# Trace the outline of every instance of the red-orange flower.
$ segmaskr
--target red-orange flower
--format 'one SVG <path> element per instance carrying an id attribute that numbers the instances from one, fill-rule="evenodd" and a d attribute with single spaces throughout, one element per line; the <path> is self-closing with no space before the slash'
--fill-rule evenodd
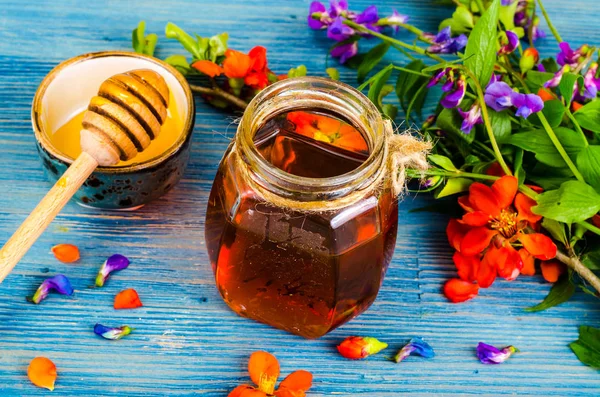
<path id="1" fill-rule="evenodd" d="M 234 50 L 228 49 L 225 53 L 225 59 L 223 62 L 223 71 L 227 77 L 237 79 L 244 79 L 244 83 L 249 86 L 256 89 L 263 89 L 269 84 L 268 75 L 270 72 L 267 67 L 266 50 L 263 46 L 256 46 L 247 54 Z"/>
<path id="2" fill-rule="evenodd" d="M 455 303 L 463 302 L 473 298 L 477 295 L 479 289 L 478 285 L 471 282 L 460 279 L 455 278 L 446 282 L 444 286 L 444 293 L 447 298 L 451 301 Z"/>
<path id="3" fill-rule="evenodd" d="M 366 358 L 371 355 L 375 354 L 388 347 L 388 344 L 380 341 L 372 337 L 366 337 L 352 336 L 345 339 L 341 344 L 337 346 L 338 351 L 343 357 L 354 360 Z"/>
<path id="4" fill-rule="evenodd" d="M 221 75 L 223 72 L 223 68 L 217 64 L 211 61 L 207 60 L 201 60 L 194 62 L 191 66 L 193 67 L 202 73 L 210 77 L 215 77 Z"/>
<path id="5" fill-rule="evenodd" d="M 278 390 L 274 390 L 280 373 L 280 366 L 278 361 L 275 356 L 267 352 L 261 351 L 257 351 L 252 354 L 248 363 L 248 368 L 251 379 L 258 386 L 245 385 L 241 385 L 237 387 L 229 393 L 228 397 L 265 397 L 269 396 L 284 397 L 305 397 L 306 393 L 312 385 L 312 373 L 302 370 L 293 372 L 282 381 Z"/>
<path id="6" fill-rule="evenodd" d="M 453 258 L 461 280 L 472 283 L 476 282 L 480 288 L 487 288 L 493 283 L 497 275 L 508 280 L 516 279 L 527 263 L 526 274 L 532 274 L 533 258 L 544 260 L 553 259 L 556 254 L 556 246 L 549 237 L 534 231 L 542 217 L 531 212 L 531 207 L 536 204 L 534 200 L 518 192 L 518 180 L 512 176 L 503 176 L 491 186 L 476 182 L 470 186 L 469 195 L 459 198 L 458 202 L 467 213 L 459 220 L 452 219 L 447 228 L 447 233 L 450 244 L 457 250 Z M 452 294 L 452 289 L 445 288 L 446 296 L 453 301 L 457 301 Z M 522 245 L 520 252 L 512 245 Z M 468 300 L 475 295 L 466 294 Z M 456 283 L 453 287 L 465 287 Z"/>

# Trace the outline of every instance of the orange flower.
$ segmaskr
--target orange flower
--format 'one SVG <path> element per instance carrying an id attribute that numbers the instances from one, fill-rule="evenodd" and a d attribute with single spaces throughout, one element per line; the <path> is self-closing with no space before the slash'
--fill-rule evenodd
<path id="1" fill-rule="evenodd" d="M 555 95 L 550 91 L 547 89 L 542 87 L 542 88 L 539 89 L 537 94 L 542 100 L 544 102 L 552 100 L 557 99 Z"/>
<path id="2" fill-rule="evenodd" d="M 225 53 L 225 59 L 223 63 L 223 69 L 226 76 L 235 79 L 244 79 L 244 84 L 256 89 L 264 89 L 269 83 L 268 76 L 270 72 L 267 67 L 266 50 L 263 46 L 255 46 L 247 55 L 237 51 L 228 49 Z"/>
<path id="3" fill-rule="evenodd" d="M 459 279 L 454 278 L 446 282 L 443 290 L 445 295 L 451 302 L 456 303 L 463 302 L 473 298 L 478 294 L 479 286 L 470 282 Z"/>
<path id="4" fill-rule="evenodd" d="M 542 274 L 545 280 L 550 283 L 555 283 L 566 270 L 566 266 L 562 263 L 555 260 L 549 261 L 542 261 L 541 266 Z"/>
<path id="5" fill-rule="evenodd" d="M 55 364 L 50 359 L 43 357 L 35 357 L 30 363 L 28 367 L 27 374 L 30 381 L 35 385 L 39 387 L 49 389 L 47 390 L 53 391 L 55 382 L 57 378 L 57 372 Z"/>
<path id="6" fill-rule="evenodd" d="M 252 62 L 249 56 L 238 51 L 229 49 L 225 53 L 225 59 L 223 62 L 223 67 L 225 75 L 230 78 L 244 78 L 248 74 Z"/>
<path id="7" fill-rule="evenodd" d="M 138 294 L 135 289 L 127 289 L 120 292 L 115 296 L 114 305 L 114 309 L 131 309 L 138 308 L 143 306 Z"/>
<path id="8" fill-rule="evenodd" d="M 80 258 L 80 253 L 78 247 L 74 245 L 68 244 L 60 244 L 50 248 L 56 259 L 64 263 L 72 263 L 78 261 Z"/>
<path id="9" fill-rule="evenodd" d="M 296 371 L 287 376 L 281 383 L 279 389 L 275 391 L 275 386 L 280 373 L 280 366 L 276 357 L 269 353 L 262 351 L 257 351 L 252 354 L 248 363 L 248 368 L 252 381 L 258 386 L 245 385 L 241 385 L 237 387 L 229 393 L 228 397 L 265 397 L 269 396 L 286 397 L 304 397 L 312 385 L 312 374 L 306 371 Z"/>
<path id="10" fill-rule="evenodd" d="M 546 260 L 554 258 L 556 254 L 556 246 L 549 237 L 533 231 L 542 217 L 531 212 L 531 207 L 536 204 L 534 200 L 518 192 L 518 180 L 512 176 L 502 176 L 491 187 L 477 182 L 470 186 L 469 195 L 459 198 L 458 202 L 467 213 L 459 220 L 451 220 L 447 228 L 448 241 L 457 251 L 453 257 L 460 279 L 469 282 L 477 282 L 479 287 L 486 288 L 492 285 L 497 275 L 508 280 L 513 280 L 519 275 L 527 262 L 526 273 L 531 274 L 533 265 L 531 257 Z M 512 246 L 518 242 L 525 252 L 519 252 Z M 455 283 L 454 287 L 465 287 Z"/>
<path id="11" fill-rule="evenodd" d="M 354 360 L 363 359 L 371 355 L 375 354 L 388 347 L 388 344 L 380 341 L 372 337 L 366 337 L 352 336 L 345 339 L 341 344 L 337 346 L 338 351 L 343 357 Z"/>
<path id="12" fill-rule="evenodd" d="M 207 60 L 201 60 L 194 62 L 191 66 L 193 67 L 202 73 L 210 77 L 215 77 L 221 75 L 223 72 L 223 68 L 215 63 L 211 61 Z"/>
<path id="13" fill-rule="evenodd" d="M 584 106 L 584 105 L 576 101 L 573 101 L 571 107 L 573 112 L 576 112 Z"/>

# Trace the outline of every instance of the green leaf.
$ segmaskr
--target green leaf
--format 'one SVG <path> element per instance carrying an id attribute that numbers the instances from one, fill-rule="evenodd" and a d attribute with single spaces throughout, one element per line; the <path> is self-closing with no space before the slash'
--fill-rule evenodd
<path id="1" fill-rule="evenodd" d="M 520 185 L 524 184 L 526 177 L 526 173 L 523 167 L 523 158 L 524 152 L 522 149 L 518 148 L 516 149 L 515 150 L 514 159 L 513 163 L 514 163 L 515 176 L 517 177 L 519 184 Z"/>
<path id="2" fill-rule="evenodd" d="M 395 119 L 398 113 L 398 109 L 395 105 L 391 104 L 383 104 L 382 107 L 382 111 L 385 116 L 391 120 Z"/>
<path id="3" fill-rule="evenodd" d="M 553 73 L 534 71 L 533 70 L 528 72 L 525 80 L 527 85 L 531 90 L 532 92 L 537 93 L 542 86 L 548 81 L 553 78 L 554 74 Z"/>
<path id="4" fill-rule="evenodd" d="M 552 128 L 558 127 L 561 123 L 563 119 L 566 109 L 560 100 L 549 100 L 544 103 L 544 107 L 542 111 L 548 122 Z M 542 127 L 542 124 L 536 112 L 530 118 L 532 124 Z"/>
<path id="5" fill-rule="evenodd" d="M 337 80 L 336 81 L 340 79 L 340 74 L 338 69 L 331 67 L 329 68 L 327 68 L 326 71 L 327 75 L 333 80 Z"/>
<path id="6" fill-rule="evenodd" d="M 158 36 L 156 34 L 152 33 L 153 34 L 148 34 L 145 38 L 146 44 L 145 42 L 145 47 L 143 51 L 144 54 L 150 56 L 154 56 L 154 54 L 156 46 L 158 40 Z"/>
<path id="7" fill-rule="evenodd" d="M 587 129 L 596 133 L 600 135 L 600 100 L 595 99 L 578 110 L 574 115 L 576 119 L 579 123 L 581 127 Z"/>
<path id="8" fill-rule="evenodd" d="M 176 39 L 180 42 L 187 51 L 191 53 L 196 60 L 205 60 L 204 53 L 200 52 L 197 41 L 188 34 L 182 29 L 170 22 L 165 26 L 165 34 L 167 38 Z"/>
<path id="9" fill-rule="evenodd" d="M 569 181 L 562 184 L 559 189 L 545 192 L 540 194 L 537 201 L 539 205 L 532 207 L 532 211 L 536 214 L 565 223 L 574 223 L 583 221 L 595 215 L 600 209 L 600 195 L 591 186 L 579 181 Z"/>
<path id="10" fill-rule="evenodd" d="M 514 17 L 516 13 L 516 9 L 519 4 L 518 0 L 513 2 L 513 3 L 507 6 L 501 6 L 499 13 L 499 19 L 502 24 L 506 30 L 511 30 L 515 27 L 514 22 Z"/>
<path id="11" fill-rule="evenodd" d="M 448 171 L 456 172 L 460 171 L 454 166 L 451 159 L 445 156 L 436 154 L 432 154 L 428 156 L 428 160 L 432 163 Z"/>
<path id="12" fill-rule="evenodd" d="M 370 88 L 371 90 L 372 85 L 378 81 L 381 80 L 385 75 L 389 76 L 381 83 L 382 87 L 386 82 L 394 68 L 394 64 L 389 64 L 389 65 L 381 70 L 359 86 L 357 90 L 361 91 L 365 89 L 367 86 L 371 86 Z"/>
<path id="13" fill-rule="evenodd" d="M 444 108 L 439 115 L 437 119 L 436 124 L 439 128 L 447 133 L 452 136 L 465 141 L 469 143 L 473 142 L 476 134 L 465 134 L 461 131 L 460 127 L 462 123 L 462 119 L 460 115 L 456 109 L 448 109 Z"/>
<path id="14" fill-rule="evenodd" d="M 546 130 L 535 130 L 511 135 L 506 142 L 523 149 L 535 153 L 537 160 L 552 167 L 566 167 L 566 164 L 545 131 Z M 564 127 L 556 127 L 554 131 L 565 150 L 570 157 L 574 159 L 583 148 L 586 143 L 580 135 L 574 131 Z"/>
<path id="15" fill-rule="evenodd" d="M 581 173 L 586 181 L 600 193 L 600 145 L 589 145 L 581 150 L 577 156 L 576 164 L 578 169 Z"/>
<path id="16" fill-rule="evenodd" d="M 587 267 L 591 270 L 600 270 L 600 248 L 599 248 L 594 249 L 594 250 L 586 252 L 581 258 L 581 262 Z"/>
<path id="17" fill-rule="evenodd" d="M 554 239 L 566 245 L 567 245 L 567 237 L 565 231 L 565 225 L 557 221 L 547 218 L 543 218 L 541 225 L 544 229 L 548 231 Z"/>
<path id="18" fill-rule="evenodd" d="M 580 326 L 579 331 L 579 339 L 569 345 L 581 362 L 594 368 L 600 369 L 600 330 L 589 326 Z"/>
<path id="19" fill-rule="evenodd" d="M 381 96 L 380 96 L 383 89 L 387 86 L 390 87 L 386 83 L 389 79 L 393 70 L 393 65 L 389 65 L 392 66 L 383 69 L 372 78 L 374 78 L 371 84 L 368 92 L 368 96 L 371 100 L 377 107 L 382 112 Z"/>
<path id="20" fill-rule="evenodd" d="M 174 55 L 167 57 L 164 61 L 175 68 L 184 75 L 187 75 L 191 70 L 191 68 L 185 56 L 181 55 Z"/>
<path id="21" fill-rule="evenodd" d="M 227 48 L 228 33 L 225 32 L 218 35 L 214 35 L 209 39 L 208 48 L 208 57 L 212 62 L 216 62 L 218 57 L 224 55 Z"/>
<path id="22" fill-rule="evenodd" d="M 547 73 L 553 74 L 558 72 L 559 68 L 559 66 L 555 59 L 552 57 L 550 57 L 545 59 L 541 60 L 541 63 L 544 67 Z"/>
<path id="23" fill-rule="evenodd" d="M 572 73 L 564 73 L 559 86 L 559 90 L 561 94 L 565 101 L 565 105 L 568 109 L 570 107 L 573 94 L 575 86 L 575 84 L 579 79 L 579 87 L 583 87 L 583 77 Z"/>
<path id="24" fill-rule="evenodd" d="M 498 112 L 491 110 L 489 112 L 490 120 L 491 118 L 492 129 L 498 143 L 505 143 L 510 138 L 512 127 L 511 129 L 511 124 L 510 117 L 507 111 Z"/>
<path id="25" fill-rule="evenodd" d="M 467 68 L 474 74 L 482 87 L 487 85 L 492 75 L 496 59 L 497 47 L 497 27 L 499 15 L 500 4 L 500 0 L 493 0 L 488 9 L 476 23 L 469 37 L 465 52 L 466 59 L 464 63 Z"/>
<path id="26" fill-rule="evenodd" d="M 362 83 L 371 70 L 380 63 L 382 59 L 387 52 L 391 45 L 386 42 L 382 42 L 367 52 L 358 68 L 357 73 L 357 82 Z"/>
<path id="27" fill-rule="evenodd" d="M 428 91 L 428 88 L 421 89 L 429 80 L 427 77 L 409 72 L 405 70 L 400 70 L 396 84 L 396 94 L 402 108 L 406 113 L 407 118 L 409 118 L 408 109 L 411 101 L 414 101 L 413 107 L 419 114 Z M 419 59 L 408 64 L 404 69 L 420 72 L 426 65 Z"/>
<path id="28" fill-rule="evenodd" d="M 542 302 L 537 305 L 525 309 L 525 311 L 530 312 L 539 312 L 558 305 L 567 301 L 571 298 L 575 291 L 575 285 L 570 282 L 569 277 L 563 277 L 554 284 L 549 293 Z"/>
<path id="29" fill-rule="evenodd" d="M 135 52 L 143 54 L 145 41 L 144 39 L 145 27 L 145 21 L 141 20 L 138 25 L 132 32 L 132 46 Z"/>
<path id="30" fill-rule="evenodd" d="M 435 194 L 435 198 L 437 199 L 451 195 L 468 191 L 470 186 L 473 182 L 473 180 L 465 178 L 452 178 L 448 180 L 443 188 Z"/>
<path id="31" fill-rule="evenodd" d="M 439 30 L 441 30 L 450 25 L 453 35 L 454 34 L 468 33 L 474 26 L 474 22 L 472 14 L 467 7 L 462 6 L 458 6 L 452 16 L 452 18 L 445 19 L 439 26 Z"/>

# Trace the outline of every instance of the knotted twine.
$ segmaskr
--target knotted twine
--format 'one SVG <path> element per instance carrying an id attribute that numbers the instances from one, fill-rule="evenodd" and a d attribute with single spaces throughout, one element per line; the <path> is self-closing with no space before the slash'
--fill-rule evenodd
<path id="1" fill-rule="evenodd" d="M 238 161 L 237 168 L 242 177 L 263 200 L 272 205 L 288 209 L 306 212 L 322 212 L 340 209 L 356 203 L 369 195 L 373 195 L 389 186 L 395 197 L 400 197 L 406 192 L 406 170 L 411 169 L 422 172 L 430 168 L 426 158 L 432 147 L 431 142 L 425 141 L 414 136 L 408 131 L 401 133 L 395 133 L 391 121 L 385 119 L 383 131 L 384 135 L 383 165 L 367 186 L 355 190 L 339 198 L 327 199 L 319 201 L 302 201 L 283 197 L 265 188 L 255 180 L 249 171 L 249 167 L 242 159 L 239 153 L 235 153 Z M 236 151 L 236 145 L 232 150 Z"/>

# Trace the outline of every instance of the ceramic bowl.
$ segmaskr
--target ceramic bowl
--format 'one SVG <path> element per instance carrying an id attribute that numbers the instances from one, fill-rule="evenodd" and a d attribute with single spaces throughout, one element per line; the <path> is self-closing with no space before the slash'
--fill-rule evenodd
<path id="1" fill-rule="evenodd" d="M 57 150 L 48 137 L 74 116 L 87 108 L 89 101 L 97 92 L 102 82 L 113 75 L 136 69 L 151 69 L 161 74 L 169 86 L 183 128 L 177 141 L 160 155 L 146 161 L 123 166 L 99 167 L 88 179 L 74 197 L 79 204 L 100 209 L 127 210 L 135 209 L 163 195 L 178 183 L 188 162 L 191 138 L 195 119 L 195 108 L 192 93 L 184 77 L 174 68 L 158 59 L 131 52 L 109 51 L 81 55 L 63 62 L 56 67 L 44 78 L 35 95 L 32 107 L 32 122 L 39 154 L 49 180 L 54 184 L 74 159 Z"/>

